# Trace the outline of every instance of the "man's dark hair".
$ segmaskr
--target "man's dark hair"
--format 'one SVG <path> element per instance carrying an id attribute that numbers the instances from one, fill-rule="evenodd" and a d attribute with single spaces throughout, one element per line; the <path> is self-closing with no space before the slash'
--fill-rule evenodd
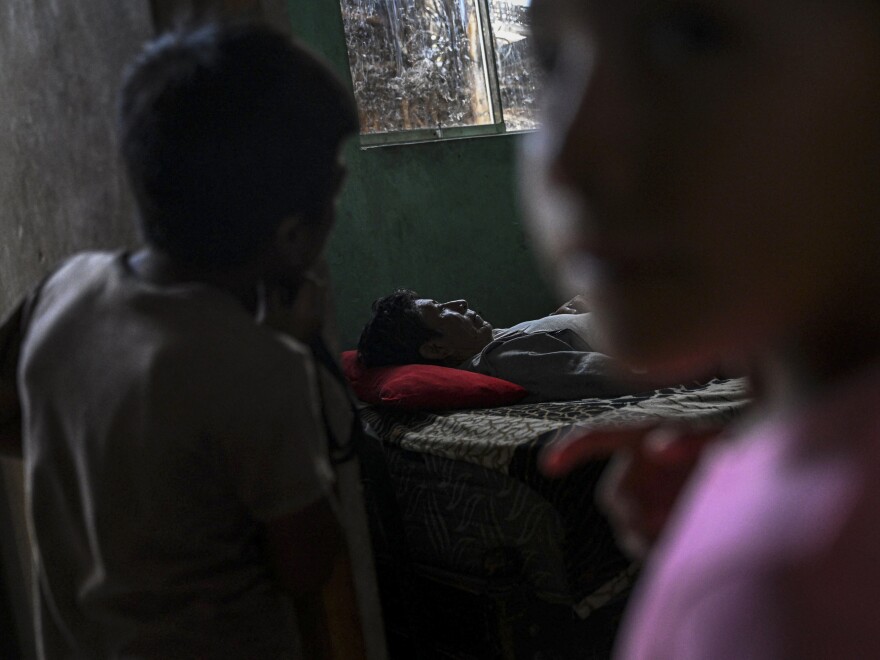
<path id="1" fill-rule="evenodd" d="M 359 127 L 353 98 L 332 71 L 313 54 L 274 28 L 255 22 L 228 24 L 214 22 L 168 32 L 149 43 L 126 74 L 119 105 L 121 151 L 138 206 L 143 237 L 152 245 L 187 263 L 214 269 L 243 264 L 269 242 L 282 219 L 300 213 L 305 220 L 321 218 L 338 185 L 337 154 L 342 141 Z"/>
<path id="2" fill-rule="evenodd" d="M 372 367 L 389 365 L 421 363 L 426 364 L 439 364 L 442 362 L 425 359 L 418 350 L 425 342 L 435 337 L 440 337 L 441 333 L 427 327 L 423 322 L 415 304 L 419 296 L 413 290 L 399 289 L 391 294 L 375 301 L 372 306 L 373 317 L 365 326 L 360 336 L 358 347 L 358 357 L 365 366 Z"/>

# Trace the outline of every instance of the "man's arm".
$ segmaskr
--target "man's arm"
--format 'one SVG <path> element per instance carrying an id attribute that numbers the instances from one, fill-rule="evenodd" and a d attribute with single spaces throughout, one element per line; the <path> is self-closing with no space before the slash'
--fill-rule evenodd
<path id="1" fill-rule="evenodd" d="M 585 295 L 577 295 L 565 303 L 564 303 L 555 311 L 550 315 L 567 314 L 579 314 L 586 313 L 591 311 L 591 307 Z"/>

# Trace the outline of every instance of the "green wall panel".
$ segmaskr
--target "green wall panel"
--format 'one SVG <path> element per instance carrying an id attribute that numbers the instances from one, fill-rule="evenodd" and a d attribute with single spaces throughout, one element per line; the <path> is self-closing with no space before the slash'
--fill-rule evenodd
<path id="1" fill-rule="evenodd" d="M 497 136 L 361 149 L 354 139 L 345 153 L 351 174 L 340 201 L 337 228 L 328 248 L 328 260 L 333 271 L 340 334 L 343 347 L 353 346 L 373 300 L 399 286 L 412 288 L 429 297 L 447 299 L 464 297 L 498 328 L 548 313 L 557 302 L 541 279 L 523 232 L 516 201 L 514 177 L 518 135 Z M 336 0 L 292 0 L 289 5 L 294 34 L 327 57 L 345 79 L 349 79 L 341 15 Z"/>

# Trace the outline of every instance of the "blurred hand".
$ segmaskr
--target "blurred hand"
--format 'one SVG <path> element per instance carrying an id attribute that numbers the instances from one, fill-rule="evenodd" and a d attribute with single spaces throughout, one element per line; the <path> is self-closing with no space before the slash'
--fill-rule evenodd
<path id="1" fill-rule="evenodd" d="M 561 306 L 554 312 L 550 315 L 567 314 L 578 314 L 585 313 L 590 311 L 590 306 L 585 296 L 581 295 L 578 295 L 573 298 Z"/>
<path id="2" fill-rule="evenodd" d="M 327 281 L 308 271 L 303 277 L 294 292 L 289 287 L 278 284 L 266 286 L 263 324 L 306 343 L 310 342 L 321 334 L 324 322 L 327 291 Z"/>
<path id="3" fill-rule="evenodd" d="M 690 427 L 652 424 L 619 429 L 600 429 L 575 433 L 544 448 L 541 458 L 541 470 L 549 477 L 563 476 L 584 462 L 612 457 L 598 486 L 598 503 L 609 518 L 621 548 L 633 557 L 644 558 L 662 532 L 682 490 L 698 462 L 705 446 L 715 440 L 723 428 L 719 426 L 698 426 Z"/>

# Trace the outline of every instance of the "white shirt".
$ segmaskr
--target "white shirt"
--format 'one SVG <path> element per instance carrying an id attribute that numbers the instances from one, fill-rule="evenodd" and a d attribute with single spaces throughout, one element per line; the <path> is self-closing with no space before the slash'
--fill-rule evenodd
<path id="1" fill-rule="evenodd" d="M 313 367 L 303 348 L 258 325 L 235 299 L 218 289 L 199 284 L 159 287 L 143 282 L 128 269 L 125 255 L 91 253 L 75 257 L 54 274 L 42 288 L 23 347 L 19 375 L 23 411 L 27 514 L 34 544 L 38 646 L 45 657 L 261 657 L 296 657 L 295 624 L 270 574 L 261 543 L 261 522 L 301 509 L 327 493 L 327 468 L 315 448 L 324 441 L 316 401 Z"/>

